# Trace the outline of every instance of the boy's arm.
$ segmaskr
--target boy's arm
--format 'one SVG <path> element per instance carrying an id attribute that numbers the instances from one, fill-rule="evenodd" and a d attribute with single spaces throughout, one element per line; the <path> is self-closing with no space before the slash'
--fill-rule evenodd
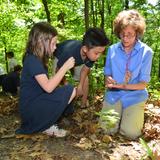
<path id="1" fill-rule="evenodd" d="M 86 78 L 88 75 L 90 71 L 90 68 L 85 65 L 84 65 L 81 70 L 80 75 L 80 82 L 77 88 L 77 96 L 79 96 L 83 95 L 83 89 L 82 91 L 84 83 Z"/>

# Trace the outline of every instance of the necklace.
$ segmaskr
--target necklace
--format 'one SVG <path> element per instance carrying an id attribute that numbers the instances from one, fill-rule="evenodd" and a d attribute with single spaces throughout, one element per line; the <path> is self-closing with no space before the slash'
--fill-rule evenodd
<path id="1" fill-rule="evenodd" d="M 129 54 L 126 64 L 125 71 L 124 83 L 127 84 L 128 84 L 128 83 L 130 80 L 132 76 L 132 74 L 129 70 L 129 65 L 131 60 L 132 50 Z"/>

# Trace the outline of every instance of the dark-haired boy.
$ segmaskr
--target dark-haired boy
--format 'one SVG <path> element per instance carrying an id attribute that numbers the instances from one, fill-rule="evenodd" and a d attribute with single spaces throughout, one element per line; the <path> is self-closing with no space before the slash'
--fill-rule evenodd
<path id="1" fill-rule="evenodd" d="M 106 45 L 108 45 L 109 41 L 103 29 L 97 28 L 89 28 L 84 35 L 82 41 L 76 40 L 67 40 L 63 42 L 58 44 L 55 53 L 55 57 L 58 59 L 55 59 L 54 66 L 55 64 L 56 71 L 61 67 L 68 58 L 72 57 L 76 58 L 75 59 L 74 78 L 80 81 L 77 87 L 77 96 L 82 96 L 82 102 L 81 106 L 84 107 L 86 106 L 88 93 L 89 84 L 88 79 L 88 75 L 90 71 L 90 69 L 93 65 L 94 63 L 100 56 L 105 50 Z M 81 68 L 77 68 L 77 66 L 79 67 Z M 83 65 L 83 66 L 80 65 L 84 64 Z"/>

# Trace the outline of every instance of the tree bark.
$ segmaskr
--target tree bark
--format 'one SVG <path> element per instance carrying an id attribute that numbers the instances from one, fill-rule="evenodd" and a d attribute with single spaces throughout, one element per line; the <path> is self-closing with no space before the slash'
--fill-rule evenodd
<path id="1" fill-rule="evenodd" d="M 160 55 L 159 57 L 159 71 L 158 76 L 160 82 Z"/>
<path id="2" fill-rule="evenodd" d="M 129 9 L 129 0 L 125 0 L 124 5 L 125 10 Z"/>
<path id="3" fill-rule="evenodd" d="M 46 12 L 47 20 L 50 24 L 51 23 L 50 12 L 49 12 L 47 0 L 42 0 L 42 2 L 44 6 L 45 12 Z"/>
<path id="4" fill-rule="evenodd" d="M 101 24 L 100 25 L 103 30 L 104 28 L 104 0 L 101 0 L 100 10 L 101 20 Z"/>
<path id="5" fill-rule="evenodd" d="M 58 27 L 63 28 L 64 28 L 65 24 L 65 13 L 61 11 L 58 16 L 57 19 L 60 23 L 58 26 Z"/>
<path id="6" fill-rule="evenodd" d="M 8 64 L 7 53 L 6 44 L 5 47 L 5 57 L 6 69 L 7 74 L 9 72 L 8 68 Z"/>
<path id="7" fill-rule="evenodd" d="M 89 27 L 89 0 L 84 0 L 84 10 L 85 24 L 85 29 L 87 30 Z"/>
<path id="8" fill-rule="evenodd" d="M 94 3 L 93 0 L 91 0 L 91 7 L 92 19 L 93 26 L 96 27 L 95 18 Z"/>

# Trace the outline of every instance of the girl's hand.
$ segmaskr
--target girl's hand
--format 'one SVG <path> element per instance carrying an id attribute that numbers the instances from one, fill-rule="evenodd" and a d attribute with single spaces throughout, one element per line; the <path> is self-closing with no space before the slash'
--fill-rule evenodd
<path id="1" fill-rule="evenodd" d="M 69 70 L 74 67 L 75 63 L 75 59 L 72 57 L 71 57 L 64 63 L 65 69 L 66 67 L 68 71 Z"/>

